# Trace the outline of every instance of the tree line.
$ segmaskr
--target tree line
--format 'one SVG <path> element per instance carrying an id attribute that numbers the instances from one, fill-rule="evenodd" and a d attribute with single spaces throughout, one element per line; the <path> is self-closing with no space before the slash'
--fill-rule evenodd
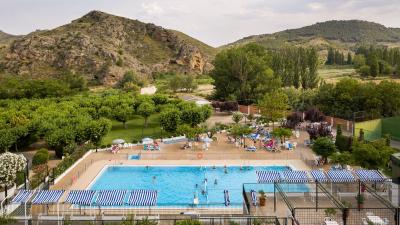
<path id="1" fill-rule="evenodd" d="M 356 49 L 356 54 L 354 58 L 354 67 L 359 71 L 362 76 L 371 76 L 375 77 L 379 75 L 400 75 L 400 48 L 392 48 L 372 46 L 367 47 L 362 46 Z"/>
<path id="2" fill-rule="evenodd" d="M 324 63 L 327 65 L 352 65 L 353 63 L 352 55 L 349 51 L 347 54 L 347 58 L 345 58 L 345 54 L 344 53 L 339 51 L 332 48 L 329 48 L 326 62 Z"/>
<path id="3" fill-rule="evenodd" d="M 265 94 L 274 92 L 282 87 L 292 86 L 305 89 L 314 88 L 318 85 L 319 80 L 317 75 L 318 59 L 317 53 L 315 49 L 297 48 L 289 48 L 272 51 L 268 51 L 261 46 L 254 43 L 232 48 L 223 51 L 217 54 L 213 62 L 214 66 L 211 76 L 214 80 L 215 90 L 214 99 L 229 101 L 237 101 L 242 104 L 250 104 L 257 103 Z"/>

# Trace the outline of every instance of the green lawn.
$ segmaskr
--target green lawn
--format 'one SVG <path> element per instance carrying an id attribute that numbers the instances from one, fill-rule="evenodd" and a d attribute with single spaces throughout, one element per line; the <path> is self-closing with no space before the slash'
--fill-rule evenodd
<path id="1" fill-rule="evenodd" d="M 144 137 L 150 137 L 157 138 L 161 136 L 161 132 L 159 118 L 160 114 L 155 114 L 150 116 L 148 120 L 148 128 L 143 128 L 144 123 L 144 119 L 140 116 L 136 116 L 131 120 L 127 122 L 127 128 L 125 129 L 122 123 L 117 121 L 112 122 L 113 125 L 111 130 L 104 138 L 102 142 L 103 145 L 110 145 L 114 139 L 123 139 L 128 142 L 132 143 L 134 140 L 135 144 L 138 140 L 140 140 Z M 171 135 L 164 132 L 166 131 L 162 131 L 163 136 L 169 136 Z M 143 136 L 142 134 L 143 131 Z"/>

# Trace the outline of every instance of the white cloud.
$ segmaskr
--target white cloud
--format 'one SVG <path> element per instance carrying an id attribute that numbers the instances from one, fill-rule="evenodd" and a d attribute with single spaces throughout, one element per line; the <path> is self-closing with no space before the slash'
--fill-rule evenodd
<path id="1" fill-rule="evenodd" d="M 164 9 L 159 6 L 157 2 L 153 2 L 149 3 L 142 3 L 141 6 L 144 11 L 149 15 L 160 15 L 164 13 Z"/>

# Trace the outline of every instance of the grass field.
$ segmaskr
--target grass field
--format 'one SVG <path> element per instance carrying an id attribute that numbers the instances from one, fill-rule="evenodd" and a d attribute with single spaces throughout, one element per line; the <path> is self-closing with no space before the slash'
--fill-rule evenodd
<path id="1" fill-rule="evenodd" d="M 161 132 L 159 118 L 160 114 L 155 114 L 150 116 L 148 120 L 148 128 L 143 128 L 144 123 L 144 119 L 140 116 L 136 116 L 131 120 L 127 121 L 127 128 L 125 129 L 122 123 L 117 121 L 113 121 L 112 129 L 104 138 L 101 145 L 110 145 L 114 139 L 123 139 L 127 142 L 134 143 L 141 140 L 144 137 L 150 137 L 157 138 L 161 136 Z M 162 136 L 170 136 L 169 134 L 162 130 Z"/>

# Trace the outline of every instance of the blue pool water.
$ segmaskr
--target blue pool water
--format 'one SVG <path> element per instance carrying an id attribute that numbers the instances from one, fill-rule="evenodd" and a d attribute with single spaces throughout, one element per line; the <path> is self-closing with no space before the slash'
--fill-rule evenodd
<path id="1" fill-rule="evenodd" d="M 91 190 L 120 190 L 147 189 L 158 190 L 158 195 L 157 206 L 189 206 L 193 204 L 193 200 L 195 195 L 199 198 L 200 205 L 211 206 L 224 206 L 224 197 L 223 193 L 224 189 L 229 190 L 231 205 L 242 206 L 242 193 L 243 183 L 257 183 L 257 178 L 256 171 L 265 170 L 271 170 L 280 171 L 289 170 L 289 167 L 281 166 L 256 167 L 248 166 L 242 168 L 237 166 L 221 167 L 175 166 L 109 166 L 100 174 L 90 187 Z M 273 184 L 256 184 L 245 186 L 247 191 L 251 189 L 258 191 L 262 189 L 266 192 L 273 192 Z M 301 183 L 296 185 L 291 185 L 289 189 L 284 191 L 295 192 L 305 192 L 309 189 Z M 207 179 L 207 185 L 205 186 L 205 179 Z"/>

